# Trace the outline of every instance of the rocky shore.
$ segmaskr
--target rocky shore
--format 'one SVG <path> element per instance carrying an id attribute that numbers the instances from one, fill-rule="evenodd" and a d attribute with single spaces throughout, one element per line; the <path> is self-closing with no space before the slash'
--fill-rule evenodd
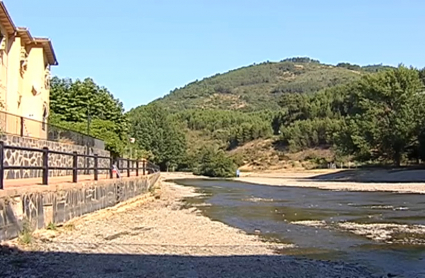
<path id="1" fill-rule="evenodd" d="M 114 208 L 98 212 L 65 224 L 61 227 L 52 227 L 48 230 L 39 231 L 33 234 L 29 245 L 20 245 L 17 241 L 9 242 L 15 248 L 3 248 L 0 258 L 0 277 L 295 277 L 374 277 L 361 267 L 341 263 L 309 260 L 277 255 L 276 249 L 292 247 L 286 245 L 262 242 L 259 237 L 250 235 L 200 215 L 196 210 L 183 208 L 182 199 L 196 194 L 192 188 L 183 187 L 163 180 L 160 184 L 150 195 Z"/>

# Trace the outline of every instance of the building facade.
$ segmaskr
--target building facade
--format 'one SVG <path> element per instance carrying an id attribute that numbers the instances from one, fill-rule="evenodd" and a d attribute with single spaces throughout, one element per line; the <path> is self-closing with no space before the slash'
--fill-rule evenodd
<path id="1" fill-rule="evenodd" d="M 46 38 L 41 38 L 33 37 L 27 28 L 20 27 L 16 27 L 11 18 L 3 2 L 0 1 L 0 107 L 0 128 L 2 132 L 38 138 L 46 138 L 47 134 L 46 124 L 49 113 L 50 79 L 50 67 L 58 64 L 51 41 Z"/>

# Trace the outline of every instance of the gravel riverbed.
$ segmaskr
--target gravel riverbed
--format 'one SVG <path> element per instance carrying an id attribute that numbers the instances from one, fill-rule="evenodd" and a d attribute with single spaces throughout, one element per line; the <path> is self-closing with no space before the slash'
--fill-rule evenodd
<path id="1" fill-rule="evenodd" d="M 381 191 L 403 193 L 414 193 L 425 194 L 425 170 L 410 170 L 400 171 L 376 170 L 372 171 L 348 170 L 343 170 L 339 171 L 335 170 L 313 170 L 309 171 L 294 171 L 254 173 L 245 173 L 239 178 L 234 179 L 238 181 L 256 184 L 263 184 L 277 186 L 314 187 L 328 190 L 347 191 L 370 191 L 368 192 Z"/>
<path id="2" fill-rule="evenodd" d="M 275 249 L 293 247 L 288 245 L 264 242 L 258 237 L 209 219 L 201 215 L 194 209 L 184 209 L 182 198 L 196 195 L 192 188 L 184 187 L 162 180 L 158 189 L 151 194 L 120 206 L 105 210 L 74 220 L 55 230 L 43 230 L 35 232 L 32 244 L 27 246 L 19 246 L 16 241 L 9 242 L 9 247 L 14 245 L 19 248 L 2 248 L 0 255 L 0 277 L 294 277 L 376 277 L 360 266 L 334 262 L 310 260 L 278 255 Z"/>

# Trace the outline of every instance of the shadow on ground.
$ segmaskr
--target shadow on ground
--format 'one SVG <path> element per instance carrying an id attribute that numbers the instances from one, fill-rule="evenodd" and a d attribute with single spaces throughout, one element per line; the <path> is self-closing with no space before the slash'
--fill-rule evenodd
<path id="1" fill-rule="evenodd" d="M 416 183 L 425 182 L 425 169 L 409 169 L 400 168 L 396 169 L 374 169 L 370 170 L 358 169 L 342 170 L 337 172 L 317 175 L 305 179 L 309 180 L 329 182 L 335 181 L 336 182 L 352 182 L 375 183 L 381 182 L 384 183 Z"/>
<path id="2" fill-rule="evenodd" d="M 0 253 L 0 277 L 126 277 L 241 277 L 330 277 L 375 277 L 359 266 L 348 266 L 336 263 L 319 262 L 295 259 L 289 256 L 206 256 L 202 257 L 188 256 L 156 255 L 94 254 L 51 252 L 23 252 L 11 249 Z"/>

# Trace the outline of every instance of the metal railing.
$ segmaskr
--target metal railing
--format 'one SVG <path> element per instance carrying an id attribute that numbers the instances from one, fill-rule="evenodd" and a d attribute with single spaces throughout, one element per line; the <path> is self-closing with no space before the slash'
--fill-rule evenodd
<path id="1" fill-rule="evenodd" d="M 118 178 L 121 176 L 121 170 L 127 171 L 127 177 L 131 177 L 131 172 L 135 171 L 135 175 L 138 176 L 141 169 L 143 175 L 159 172 L 159 167 L 148 161 L 144 160 L 135 160 L 123 158 L 116 158 L 101 156 L 96 154 L 92 155 L 80 154 L 76 152 L 71 153 L 52 150 L 50 150 L 46 147 L 41 149 L 35 148 L 5 145 L 3 141 L 0 141 L 0 190 L 4 189 L 4 176 L 5 170 L 42 170 L 42 185 L 49 185 L 49 171 L 60 170 L 72 170 L 72 182 L 75 183 L 78 181 L 78 174 L 80 170 L 84 170 L 93 171 L 93 177 L 96 182 L 99 178 L 99 171 L 109 171 L 109 178 L 112 179 L 115 171 Z M 42 166 L 5 165 L 5 151 L 7 149 L 19 151 L 25 151 L 41 153 L 42 155 Z M 54 154 L 68 156 L 72 158 L 72 167 L 67 167 L 49 166 L 49 154 Z M 93 159 L 93 167 L 78 167 L 78 157 Z M 106 159 L 110 161 L 110 167 L 99 167 L 98 159 Z M 120 164 L 125 161 L 127 166 L 123 169 L 120 169 Z"/>
<path id="2" fill-rule="evenodd" d="M 0 111 L 0 130 L 7 134 L 30 138 L 41 139 L 49 141 L 69 143 L 77 145 L 86 146 L 99 149 L 105 149 L 105 145 L 104 141 L 76 131 L 64 128 L 44 122 L 9 113 L 4 111 Z"/>

